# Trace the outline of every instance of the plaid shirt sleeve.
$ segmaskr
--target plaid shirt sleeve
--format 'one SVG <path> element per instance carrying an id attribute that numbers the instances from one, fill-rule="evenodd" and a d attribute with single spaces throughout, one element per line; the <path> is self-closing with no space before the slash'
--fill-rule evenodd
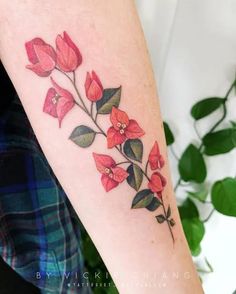
<path id="1" fill-rule="evenodd" d="M 83 260 L 81 252 L 81 240 L 79 226 L 79 221 L 71 217 L 74 213 L 73 209 L 48 164 L 37 142 L 20 102 L 17 98 L 9 108 L 0 118 L 0 254 L 4 260 L 9 265 L 26 280 L 31 282 L 40 289 L 42 293 L 79 293 L 84 294 L 91 293 L 88 283 L 83 276 Z"/>

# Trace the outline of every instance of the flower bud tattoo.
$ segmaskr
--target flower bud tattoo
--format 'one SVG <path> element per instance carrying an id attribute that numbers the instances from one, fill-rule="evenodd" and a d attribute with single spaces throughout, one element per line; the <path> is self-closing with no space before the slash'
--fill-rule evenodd
<path id="1" fill-rule="evenodd" d="M 73 107 L 77 107 L 87 115 L 95 127 L 93 128 L 83 125 L 76 126 L 70 135 L 69 139 L 81 148 L 86 148 L 92 146 L 96 136 L 103 136 L 106 141 L 107 149 L 115 151 L 114 156 L 118 155 L 124 159 L 118 163 L 111 155 L 104 154 L 92 153 L 97 171 L 100 173 L 102 185 L 107 193 L 119 185 L 124 185 L 125 181 L 136 193 L 131 204 L 131 209 L 146 209 L 151 212 L 163 211 L 154 217 L 159 224 L 167 223 L 173 242 L 174 242 L 173 228 L 175 222 L 171 215 L 171 209 L 169 204 L 166 208 L 163 199 L 163 195 L 167 182 L 162 172 L 165 162 L 159 148 L 158 142 L 155 141 L 150 151 L 144 167 L 143 166 L 143 154 L 144 146 L 141 139 L 145 134 L 145 132 L 136 120 L 132 118 L 124 111 L 119 108 L 121 97 L 121 86 L 117 88 L 104 88 L 100 78 L 95 71 L 88 72 L 84 80 L 85 98 L 80 94 L 76 80 L 76 70 L 82 63 L 82 56 L 79 49 L 65 31 L 63 34 L 56 37 L 55 44 L 55 49 L 39 37 L 25 43 L 26 51 L 30 64 L 25 67 L 31 70 L 40 77 L 49 77 L 54 71 L 58 71 L 71 82 L 74 90 L 72 93 L 60 85 L 50 76 L 51 87 L 48 89 L 43 107 L 44 112 L 57 119 L 60 128 L 64 119 Z M 111 125 L 105 131 L 98 122 L 98 116 L 104 116 L 109 115 Z"/>

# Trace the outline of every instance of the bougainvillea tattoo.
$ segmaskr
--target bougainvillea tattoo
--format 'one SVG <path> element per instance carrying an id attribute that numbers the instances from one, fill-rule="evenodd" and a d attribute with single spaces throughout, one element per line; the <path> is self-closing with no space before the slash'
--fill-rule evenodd
<path id="1" fill-rule="evenodd" d="M 80 147 L 85 148 L 91 146 L 97 135 L 103 136 L 107 143 L 107 149 L 115 149 L 125 160 L 118 162 L 108 154 L 98 154 L 93 151 L 93 156 L 97 170 L 101 175 L 101 182 L 106 192 L 115 188 L 120 184 L 126 181 L 130 187 L 136 190 L 136 194 L 133 198 L 131 208 L 136 209 L 144 208 L 152 212 L 156 211 L 163 211 L 155 215 L 156 221 L 161 224 L 166 222 L 174 243 L 174 238 L 172 228 L 175 224 L 174 220 L 171 216 L 171 208 L 165 206 L 162 195 L 166 185 L 166 180 L 161 172 L 165 162 L 160 152 L 157 140 L 153 145 L 144 167 L 142 166 L 143 160 L 143 144 L 141 140 L 145 133 L 137 121 L 130 116 L 124 111 L 119 108 L 121 96 L 121 87 L 104 89 L 101 80 L 94 71 L 88 72 L 84 84 L 86 96 L 84 99 L 78 90 L 75 71 L 82 64 L 82 56 L 79 49 L 74 43 L 65 31 L 62 35 L 58 35 L 56 39 L 56 49 L 39 38 L 35 38 L 25 44 L 28 57 L 30 64 L 25 67 L 31 70 L 40 77 L 49 77 L 55 70 L 64 75 L 71 83 L 74 89 L 74 94 L 60 86 L 51 76 L 50 79 L 51 86 L 47 92 L 43 107 L 43 111 L 53 117 L 58 119 L 59 127 L 61 127 L 63 119 L 70 111 L 75 106 L 79 107 L 81 111 L 85 112 L 91 120 L 94 125 L 95 130 L 85 125 L 80 125 L 74 128 L 69 138 L 73 142 Z M 111 124 L 107 130 L 103 130 L 98 121 L 100 115 L 109 115 Z M 145 190 L 140 187 L 146 186 Z"/>

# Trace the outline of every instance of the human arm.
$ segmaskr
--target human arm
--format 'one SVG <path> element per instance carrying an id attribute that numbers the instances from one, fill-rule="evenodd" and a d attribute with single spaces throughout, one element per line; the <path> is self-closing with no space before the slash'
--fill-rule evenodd
<path id="1" fill-rule="evenodd" d="M 0 0 L 0 52 L 1 58 L 14 84 L 41 145 L 54 171 L 66 192 L 72 204 L 93 240 L 115 281 L 120 293 L 190 293 L 203 293 L 191 259 L 180 223 L 168 168 L 165 142 L 155 84 L 145 43 L 133 1 L 91 1 L 37 1 L 12 1 Z M 82 62 L 77 55 L 79 65 L 75 69 L 76 82 L 74 84 L 73 73 L 62 70 L 58 64 L 53 68 L 54 56 L 48 68 L 51 73 L 46 77 L 40 77 L 25 66 L 30 63 L 24 44 L 37 37 L 54 46 L 56 35 L 62 34 L 65 29 L 80 51 Z M 122 87 L 118 109 L 127 112 L 129 120 L 122 115 L 121 123 L 127 125 L 134 119 L 140 127 L 135 129 L 116 129 L 117 120 L 110 121 L 111 114 L 99 114 L 94 124 L 96 110 L 94 101 L 93 116 L 89 113 L 91 105 L 92 94 L 86 93 L 84 86 L 87 71 L 93 70 L 97 73 L 104 89 Z M 137 192 L 127 183 L 125 171 L 132 164 L 141 168 L 143 180 L 139 190 L 150 189 L 149 180 L 154 172 L 160 172 L 167 181 L 166 186 L 156 174 L 153 181 L 161 192 L 161 197 L 155 196 L 162 205 L 152 212 L 145 208 L 131 209 L 131 205 Z M 110 134 L 112 138 L 108 149 L 108 132 L 109 128 L 126 133 L 125 141 L 131 138 L 141 140 L 143 145 L 142 163 L 126 156 L 124 142 L 121 150 L 119 144 L 113 146 L 115 131 L 111 129 Z M 69 139 L 73 130 L 80 125 L 84 125 L 98 132 L 92 144 L 86 148 L 82 148 Z M 51 88 L 58 92 L 57 85 L 70 92 L 73 98 L 66 94 L 67 108 L 63 104 L 55 110 L 52 104 L 45 105 L 45 97 L 53 98 L 47 90 Z M 152 171 L 150 162 L 146 173 L 146 163 L 155 141 L 158 142 L 160 152 L 165 162 L 164 167 L 160 159 L 156 159 L 158 167 Z M 99 168 L 97 163 L 101 158 L 91 153 L 102 154 L 112 157 L 116 164 L 125 161 L 132 161 L 117 166 L 108 158 L 102 158 L 102 162 L 109 170 Z M 170 205 L 173 227 L 168 221 L 158 222 L 156 216 L 161 214 L 165 216 Z M 159 288 L 159 283 L 164 282 L 161 278 L 164 272 L 169 276 L 165 288 Z M 154 283 L 158 286 L 145 288 L 135 283 Z M 108 181 L 111 171 L 117 178 L 116 183 Z M 173 278 L 173 272 L 179 272 L 180 279 Z M 99 86 L 93 99 L 98 98 Z M 56 84 L 49 79 L 51 75 Z M 103 176 L 103 186 L 100 180 Z M 108 193 L 104 189 L 111 189 Z M 185 272 L 189 273 L 186 279 Z"/>

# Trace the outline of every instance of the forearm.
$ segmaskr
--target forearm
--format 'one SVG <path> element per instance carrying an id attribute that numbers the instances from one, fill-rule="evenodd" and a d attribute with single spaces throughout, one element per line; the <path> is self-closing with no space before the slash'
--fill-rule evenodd
<path id="1" fill-rule="evenodd" d="M 166 147 L 154 80 L 144 39 L 136 13 L 133 1 L 91 1 L 23 1 L 12 1 L 0 0 L 1 21 L 0 34 L 1 39 L 0 50 L 2 60 L 17 90 L 43 150 L 76 211 L 94 241 L 117 285 L 120 293 L 198 293 L 203 293 L 191 259 L 181 227 L 173 192 L 167 161 Z M 47 77 L 41 77 L 25 67 L 29 63 L 24 44 L 36 37 L 40 37 L 46 42 L 54 45 L 55 37 L 66 30 L 80 50 L 82 61 L 77 53 L 77 67 L 65 72 L 61 61 L 55 60 L 55 67 L 51 66 Z M 121 87 L 120 104 L 117 99 L 112 109 L 108 110 L 109 114 L 99 114 L 99 102 L 95 108 L 96 100 L 102 100 L 98 91 L 102 89 Z M 135 195 L 144 189 L 149 189 L 151 195 L 147 201 L 153 197 L 158 200 L 159 206 L 154 212 L 144 208 L 131 209 L 131 205 L 135 206 Z M 48 89 L 53 87 L 54 93 L 58 92 L 57 85 L 50 80 L 50 76 L 61 87 L 69 91 L 72 97 L 66 97 L 69 106 L 65 110 L 65 106 L 59 104 L 61 93 L 52 100 Z M 94 142 L 89 135 L 84 142 L 74 136 L 70 137 L 73 130 L 80 125 L 87 126 L 93 130 Z M 97 84 L 95 93 L 89 80 L 84 90 L 86 72 L 96 71 L 103 85 Z M 126 141 L 136 139 L 143 147 L 143 152 L 131 155 Z M 165 163 L 157 156 L 146 166 L 150 152 L 156 140 Z M 171 216 L 160 224 L 155 217 L 160 214 L 167 218 L 168 205 L 171 209 Z M 139 169 L 135 184 L 129 185 L 132 174 L 134 168 Z M 156 283 L 156 286 L 143 288 L 139 283 Z M 117 109 L 128 113 L 128 118 L 122 113 L 117 113 Z M 161 173 L 166 180 L 166 185 L 160 176 L 156 172 Z M 173 277 L 175 272 L 179 272 L 179 280 Z M 162 288 L 162 282 L 166 282 L 166 287 Z M 164 272 L 168 278 L 162 279 Z M 132 127 L 135 120 L 138 125 Z M 110 157 L 98 157 L 102 154 Z M 45 102 L 46 94 L 49 101 Z M 154 156 L 158 152 L 154 149 Z M 73 70 L 76 78 L 74 81 Z M 153 173 L 157 174 L 152 178 Z"/>

